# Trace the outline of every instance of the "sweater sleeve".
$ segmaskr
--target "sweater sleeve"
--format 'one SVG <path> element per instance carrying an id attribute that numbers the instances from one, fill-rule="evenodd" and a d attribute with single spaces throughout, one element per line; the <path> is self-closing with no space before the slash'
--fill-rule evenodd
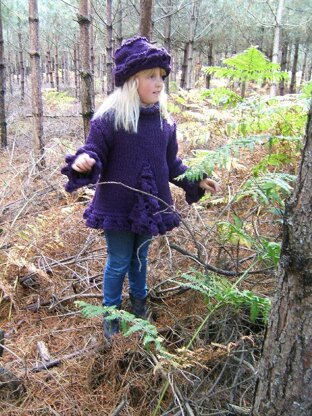
<path id="1" fill-rule="evenodd" d="M 65 186 L 65 190 L 70 193 L 81 187 L 91 184 L 95 184 L 98 180 L 103 167 L 107 161 L 112 133 L 108 121 L 101 118 L 91 121 L 90 130 L 85 145 L 79 148 L 75 155 L 67 155 L 65 158 L 66 165 L 61 169 L 61 173 L 68 177 L 68 181 Z M 72 166 L 76 158 L 83 153 L 87 153 L 91 158 L 95 159 L 96 162 L 90 171 L 85 173 L 80 173 L 73 169 Z"/>
<path id="2" fill-rule="evenodd" d="M 197 201 L 204 196 L 205 191 L 199 187 L 199 181 L 191 181 L 186 178 L 179 180 L 175 179 L 187 171 L 188 167 L 183 164 L 182 160 L 178 156 L 178 146 L 176 134 L 176 125 L 174 125 L 172 129 L 172 133 L 169 140 L 167 151 L 167 161 L 169 169 L 169 181 L 177 186 L 182 188 L 185 192 L 185 197 L 188 204 L 191 204 Z"/>

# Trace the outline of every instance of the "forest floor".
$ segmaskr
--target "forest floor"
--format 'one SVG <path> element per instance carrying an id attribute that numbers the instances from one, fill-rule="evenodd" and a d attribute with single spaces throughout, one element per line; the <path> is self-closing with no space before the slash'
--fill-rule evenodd
<path id="1" fill-rule="evenodd" d="M 175 203 L 184 220 L 182 226 L 163 237 L 156 237 L 151 244 L 149 263 L 149 305 L 153 323 L 157 328 L 163 346 L 172 356 L 161 355 L 155 346 L 144 348 L 141 332 L 129 336 L 117 335 L 110 346 L 103 338 L 101 316 L 90 318 L 83 317 L 75 302 L 81 300 L 97 305 L 101 304 L 102 272 L 106 257 L 105 243 L 101 233 L 86 228 L 81 215 L 92 197 L 93 189 L 86 188 L 69 195 L 64 190 L 65 178 L 59 173 L 66 153 L 73 153 L 84 141 L 79 102 L 67 94 L 57 94 L 47 89 L 44 94 L 45 169 L 37 172 L 32 156 L 32 121 L 29 99 L 22 104 L 17 95 L 8 102 L 8 121 L 9 147 L 1 151 L 0 166 L 1 191 L 0 306 L 0 415 L 116 415 L 144 416 L 149 415 L 235 415 L 235 405 L 246 411 L 251 407 L 257 367 L 264 331 L 264 323 L 260 314 L 256 320 L 250 317 L 251 307 L 249 303 L 224 301 L 226 295 L 212 296 L 208 290 L 210 282 L 219 281 L 225 292 L 230 288 L 267 299 L 274 292 L 275 272 L 271 264 L 260 260 L 251 243 L 247 241 L 242 230 L 239 238 L 233 234 L 226 240 L 220 236 L 220 224 L 236 218 L 244 219 L 247 228 L 254 236 L 261 235 L 275 242 L 281 240 L 281 222 L 274 220 L 273 214 L 250 198 L 244 198 L 234 203 L 232 198 L 251 174 L 252 168 L 268 154 L 268 148 L 261 144 L 254 149 L 243 149 L 231 159 L 231 164 L 214 171 L 222 189 L 220 194 L 188 207 L 180 189 L 172 187 Z M 193 149 L 217 149 L 229 142 L 227 125 L 235 120 L 234 111 L 215 109 L 208 100 L 199 99 L 197 93 L 172 94 L 170 101 L 179 130 L 180 154 L 183 159 L 189 157 Z M 184 282 L 183 273 L 193 276 L 192 289 Z M 288 164 L 287 173 L 294 173 L 298 159 Z M 129 310 L 127 290 L 125 286 L 123 309 Z M 206 283 L 207 294 L 199 282 Z"/>

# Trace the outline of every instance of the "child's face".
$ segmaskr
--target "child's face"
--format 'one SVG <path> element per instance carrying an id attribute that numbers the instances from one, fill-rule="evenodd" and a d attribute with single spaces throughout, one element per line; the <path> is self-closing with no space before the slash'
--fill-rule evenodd
<path id="1" fill-rule="evenodd" d="M 151 104 L 157 103 L 159 100 L 160 94 L 163 88 L 164 81 L 163 80 L 164 73 L 165 73 L 163 69 L 159 68 L 150 69 L 141 71 L 136 74 L 136 78 L 138 81 L 138 92 L 141 102 L 146 105 Z"/>

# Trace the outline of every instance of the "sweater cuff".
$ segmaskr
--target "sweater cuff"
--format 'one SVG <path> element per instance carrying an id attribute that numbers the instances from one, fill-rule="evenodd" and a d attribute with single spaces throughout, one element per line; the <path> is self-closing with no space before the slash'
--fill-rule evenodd
<path id="1" fill-rule="evenodd" d="M 67 165 L 62 168 L 61 171 L 62 174 L 68 177 L 68 181 L 65 185 L 65 190 L 70 193 L 71 193 L 79 188 L 90 184 L 94 184 L 97 182 L 102 168 L 102 164 L 97 154 L 91 151 L 80 150 L 74 155 L 67 155 L 65 159 Z M 85 173 L 81 173 L 74 170 L 72 166 L 78 155 L 83 153 L 87 153 L 91 158 L 95 159 L 96 162 L 90 171 Z"/>
<path id="2" fill-rule="evenodd" d="M 187 203 L 190 204 L 197 202 L 204 196 L 205 192 L 202 188 L 199 187 L 199 181 L 194 182 L 189 180 L 185 178 L 184 178 L 180 180 L 173 179 L 171 182 L 185 191 L 185 198 Z"/>
<path id="3" fill-rule="evenodd" d="M 187 203 L 191 205 L 192 203 L 196 203 L 197 202 L 205 195 L 205 191 L 201 188 L 199 187 L 198 182 L 189 182 L 188 186 L 185 189 L 185 198 Z"/>

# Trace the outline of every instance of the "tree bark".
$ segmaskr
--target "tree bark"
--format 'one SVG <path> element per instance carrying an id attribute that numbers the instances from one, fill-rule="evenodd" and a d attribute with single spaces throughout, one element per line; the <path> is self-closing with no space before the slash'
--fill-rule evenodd
<path id="1" fill-rule="evenodd" d="M 311 63 L 307 72 L 306 81 L 308 81 L 312 80 L 312 65 Z"/>
<path id="2" fill-rule="evenodd" d="M 108 95 L 112 92 L 114 88 L 113 75 L 112 70 L 113 72 L 113 38 L 112 15 L 112 0 L 107 0 L 106 3 L 106 26 L 107 36 L 106 59 L 106 66 L 107 88 L 107 93 Z"/>
<path id="3" fill-rule="evenodd" d="M 12 75 L 14 72 L 14 68 L 12 64 L 11 57 L 10 53 L 8 53 L 8 60 L 7 71 L 9 82 L 9 90 L 11 95 L 13 95 L 13 84 L 12 84 L 14 80 L 12 82 Z"/>
<path id="4" fill-rule="evenodd" d="M 40 55 L 39 34 L 39 26 L 38 7 L 37 0 L 29 0 L 29 31 L 30 45 L 31 73 L 32 97 L 33 130 L 33 144 L 36 162 L 39 169 L 43 168 L 45 166 L 44 153 L 43 128 L 43 109 L 41 85 Z"/>
<path id="5" fill-rule="evenodd" d="M 302 67 L 301 78 L 300 82 L 300 86 L 302 86 L 305 80 L 307 67 L 308 48 L 308 46 L 307 45 L 304 49 L 304 57 Z"/>
<path id="6" fill-rule="evenodd" d="M 187 66 L 186 85 L 186 89 L 189 90 L 192 88 L 193 80 L 192 81 L 193 71 L 193 51 L 195 32 L 196 18 L 195 16 L 196 0 L 193 0 L 192 5 L 192 11 L 190 23 L 189 37 L 187 47 Z"/>
<path id="7" fill-rule="evenodd" d="M 52 67 L 51 54 L 50 50 L 48 50 L 47 53 L 47 68 L 48 78 L 50 86 L 50 88 L 54 89 L 54 84 L 53 71 Z"/>
<path id="8" fill-rule="evenodd" d="M 312 260 L 312 173 L 311 165 L 312 155 L 312 104 L 308 116 L 305 138 L 305 142 L 296 185 L 292 196 L 286 204 L 283 228 L 283 240 L 278 275 L 278 284 L 265 338 L 262 357 L 259 370 L 259 379 L 257 384 L 252 416 L 310 416 L 312 412 Z"/>
<path id="9" fill-rule="evenodd" d="M 187 67 L 187 61 L 188 45 L 189 44 L 185 43 L 183 53 L 182 71 L 181 73 L 180 86 L 182 89 L 186 88 Z"/>
<path id="10" fill-rule="evenodd" d="M 292 67 L 291 76 L 291 80 L 289 92 L 292 94 L 292 93 L 296 93 L 296 85 L 297 67 L 298 63 L 299 47 L 299 40 L 297 40 L 295 44 L 294 54 Z"/>
<path id="11" fill-rule="evenodd" d="M 105 75 L 106 59 L 106 55 L 104 54 L 103 53 L 100 57 L 100 73 L 101 85 L 101 89 L 104 94 L 105 91 L 105 79 L 104 81 Z"/>
<path id="12" fill-rule="evenodd" d="M 123 27 L 122 23 L 123 17 L 123 9 L 122 0 L 118 0 L 117 13 L 116 32 L 116 47 L 118 48 L 122 45 L 123 35 Z"/>
<path id="13" fill-rule="evenodd" d="M 288 42 L 284 42 L 282 47 L 281 66 L 281 71 L 286 71 L 287 65 L 288 46 Z M 282 79 L 279 84 L 280 95 L 283 96 L 285 92 L 285 81 L 286 80 Z"/>
<path id="14" fill-rule="evenodd" d="M 4 148 L 7 146 L 7 125 L 6 121 L 5 102 L 5 74 L 4 51 L 4 42 L 3 38 L 2 19 L 1 0 L 0 3 L 0 121 L 1 143 L 1 147 Z"/>
<path id="15" fill-rule="evenodd" d="M 60 90 L 59 73 L 59 61 L 58 44 L 58 39 L 56 39 L 55 42 L 55 75 L 56 89 L 58 93 Z"/>
<path id="16" fill-rule="evenodd" d="M 280 36 L 282 24 L 282 18 L 284 6 L 284 0 L 279 0 L 278 5 L 276 16 L 276 21 L 274 33 L 273 47 L 272 54 L 272 63 L 278 64 L 279 60 L 279 52 Z M 277 86 L 276 82 L 272 82 L 270 90 L 270 95 L 272 96 L 276 96 Z"/>
<path id="17" fill-rule="evenodd" d="M 21 22 L 20 18 L 18 19 L 19 25 L 18 23 L 19 28 L 18 35 L 19 57 L 20 70 L 21 90 L 21 101 L 24 101 L 25 95 L 25 71 L 23 53 L 22 33 L 21 28 Z"/>
<path id="18" fill-rule="evenodd" d="M 81 99 L 82 113 L 84 132 L 85 140 L 87 137 L 90 126 L 90 122 L 94 112 L 93 103 L 93 83 L 91 69 L 90 33 L 90 4 L 89 0 L 80 0 L 78 21 L 80 28 L 80 40 L 81 62 L 80 74 L 81 82 Z"/>
<path id="19" fill-rule="evenodd" d="M 153 0 L 140 0 L 140 34 L 150 40 L 151 39 L 152 31 L 152 16 Z"/>
<path id="20" fill-rule="evenodd" d="M 77 99 L 80 95 L 80 81 L 79 72 L 80 68 L 79 49 L 78 44 L 75 44 L 74 47 L 74 74 L 75 92 L 75 96 Z"/>
<path id="21" fill-rule="evenodd" d="M 168 50 L 166 51 L 170 52 L 171 46 L 171 18 L 172 0 L 167 0 L 167 8 L 165 11 L 166 15 L 164 19 L 164 47 Z M 169 77 L 170 76 L 166 77 L 165 84 L 166 92 L 169 93 Z"/>
<path id="22" fill-rule="evenodd" d="M 208 43 L 208 67 L 213 65 L 213 43 L 214 42 L 210 41 Z M 211 79 L 211 74 L 207 74 L 205 78 L 205 87 L 208 89 L 210 89 Z"/>

